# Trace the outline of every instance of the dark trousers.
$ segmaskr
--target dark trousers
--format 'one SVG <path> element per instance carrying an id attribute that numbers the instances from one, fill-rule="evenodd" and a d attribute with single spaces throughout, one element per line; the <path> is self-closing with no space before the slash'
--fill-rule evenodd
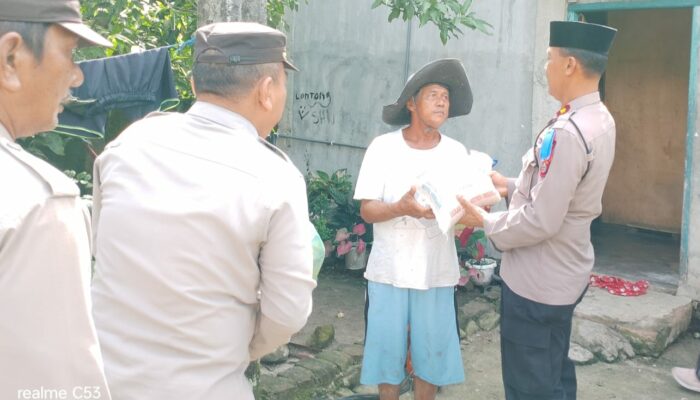
<path id="1" fill-rule="evenodd" d="M 502 371 L 506 400 L 575 400 L 577 384 L 574 364 L 568 357 L 573 312 L 583 295 L 573 305 L 553 306 L 535 302 L 515 294 L 504 282 L 502 286 L 501 307 L 501 347 Z"/>

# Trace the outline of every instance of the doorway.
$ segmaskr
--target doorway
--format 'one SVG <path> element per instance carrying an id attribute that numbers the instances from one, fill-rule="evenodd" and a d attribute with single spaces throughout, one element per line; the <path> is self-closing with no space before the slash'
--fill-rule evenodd
<path id="1" fill-rule="evenodd" d="M 607 11 L 581 14 L 587 22 L 601 23 L 617 28 L 618 35 L 611 51 L 607 71 L 601 85 L 602 98 L 616 120 L 617 134 L 615 159 L 603 198 L 603 213 L 592 228 L 592 239 L 596 252 L 595 272 L 615 275 L 631 280 L 646 279 L 660 289 L 675 293 L 679 278 L 680 238 L 682 222 L 687 126 L 692 8 L 659 9 Z"/>

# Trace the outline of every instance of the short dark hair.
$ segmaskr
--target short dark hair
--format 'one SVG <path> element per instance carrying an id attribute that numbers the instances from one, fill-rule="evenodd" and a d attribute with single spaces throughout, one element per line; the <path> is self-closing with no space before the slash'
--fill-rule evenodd
<path id="1" fill-rule="evenodd" d="M 44 45 L 44 40 L 51 23 L 35 22 L 13 21 L 0 21 L 0 37 L 11 32 L 17 32 L 22 38 L 25 44 L 32 52 L 35 58 L 40 61 L 43 57 Z"/>
<path id="2" fill-rule="evenodd" d="M 562 55 L 576 58 L 581 64 L 585 72 L 589 75 L 595 75 L 600 76 L 605 72 L 608 61 L 608 57 L 602 54 L 587 50 L 575 48 L 561 48 Z"/>
<path id="3" fill-rule="evenodd" d="M 278 79 L 278 75 L 283 68 L 282 63 L 272 63 L 245 65 L 235 65 L 211 63 L 199 63 L 195 62 L 193 69 L 193 77 L 195 89 L 197 93 L 208 93 L 218 95 L 224 97 L 239 97 L 248 93 L 260 79 L 268 76 L 272 78 L 275 83 Z"/>

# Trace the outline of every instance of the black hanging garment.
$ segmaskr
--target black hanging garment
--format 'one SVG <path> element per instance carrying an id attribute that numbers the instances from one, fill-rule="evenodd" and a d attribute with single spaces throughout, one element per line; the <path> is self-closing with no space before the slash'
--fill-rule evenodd
<path id="1" fill-rule="evenodd" d="M 92 136 L 84 130 L 96 131 L 104 135 L 108 112 L 118 108 L 128 123 L 132 122 L 159 108 L 164 101 L 179 98 L 175 87 L 168 46 L 142 52 L 86 61 L 78 63 L 84 75 L 84 83 L 79 87 L 72 90 L 72 95 L 78 100 L 66 105 L 64 111 L 59 116 L 59 130 L 80 136 Z"/>

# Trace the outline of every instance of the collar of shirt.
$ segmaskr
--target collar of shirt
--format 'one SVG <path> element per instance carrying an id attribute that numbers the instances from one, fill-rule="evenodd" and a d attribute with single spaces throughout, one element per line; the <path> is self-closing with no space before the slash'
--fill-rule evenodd
<path id="1" fill-rule="evenodd" d="M 597 103 L 601 101 L 600 94 L 598 91 L 591 93 L 579 97 L 575 99 L 569 103 L 570 108 L 569 112 L 574 112 L 584 107 Z"/>
<path id="2" fill-rule="evenodd" d="M 10 141 L 10 142 L 14 142 L 14 139 L 9 132 L 4 126 L 1 122 L 0 124 L 0 138 L 4 138 Z"/>
<path id="3" fill-rule="evenodd" d="M 249 133 L 254 137 L 258 138 L 258 134 L 257 130 L 251 122 L 239 114 L 220 106 L 211 103 L 200 101 L 196 101 L 187 112 L 186 114 L 201 118 L 237 131 L 241 130 Z"/>

